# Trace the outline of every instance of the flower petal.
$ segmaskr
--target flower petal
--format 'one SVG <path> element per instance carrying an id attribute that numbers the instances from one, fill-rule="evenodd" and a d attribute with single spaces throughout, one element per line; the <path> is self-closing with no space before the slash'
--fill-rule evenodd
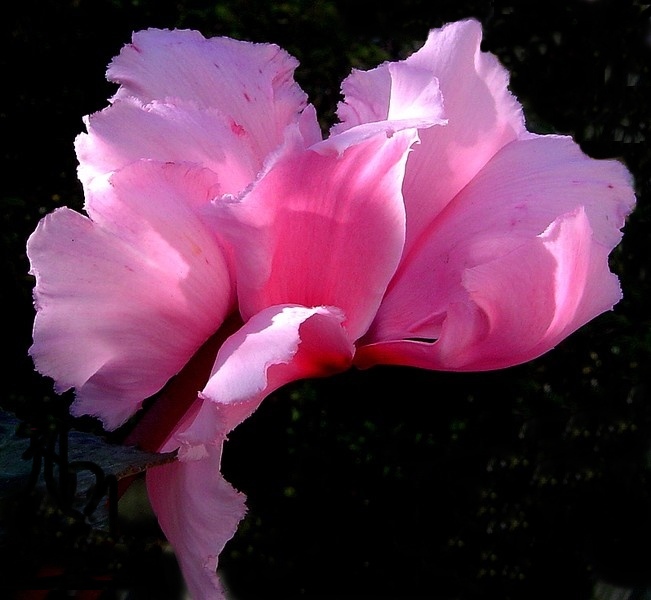
<path id="1" fill-rule="evenodd" d="M 294 306 L 271 307 L 253 317 L 223 343 L 219 351 L 211 376 L 200 397 L 181 420 L 179 427 L 160 450 L 171 451 L 179 447 L 179 462 L 148 470 L 147 479 L 151 503 L 163 530 L 179 558 L 184 577 L 193 597 L 210 599 L 223 597 L 214 573 L 219 553 L 233 534 L 244 512 L 244 496 L 234 491 L 218 472 L 223 442 L 227 433 L 255 410 L 266 396 L 286 383 L 302 378 L 321 376 L 342 371 L 350 366 L 354 349 L 341 325 L 343 316 L 338 309 L 323 307 L 309 308 Z"/>
<path id="2" fill-rule="evenodd" d="M 233 294 L 225 259 L 216 239 L 193 210 L 196 205 L 204 205 L 216 183 L 210 171 L 141 161 L 113 175 L 109 180 L 96 180 L 90 201 L 92 220 L 65 208 L 44 218 L 28 241 L 28 253 L 36 280 L 34 293 L 37 312 L 31 353 L 38 371 L 55 379 L 57 392 L 76 387 L 73 414 L 99 416 L 109 430 L 120 425 L 138 409 L 144 399 L 160 389 L 171 376 L 178 372 L 198 348 L 219 326 L 232 306 Z"/>
<path id="3" fill-rule="evenodd" d="M 351 144 L 353 139 L 362 140 L 381 132 L 391 135 L 395 132 L 410 128 L 428 128 L 434 125 L 444 125 L 448 122 L 443 117 L 443 101 L 437 80 L 429 69 L 414 67 L 401 63 L 388 63 L 366 72 L 356 70 L 342 83 L 342 90 L 345 94 L 345 101 L 339 104 L 338 115 L 342 122 L 333 126 L 328 143 L 341 149 Z"/>
<path id="4" fill-rule="evenodd" d="M 218 205 L 219 226 L 235 250 L 236 274 L 241 313 L 245 319 L 270 306 L 285 304 L 308 306 L 328 305 L 339 307 L 346 315 L 345 326 L 352 340 L 360 336 L 368 327 L 399 261 L 404 241 L 404 209 L 401 192 L 404 162 L 415 135 L 414 130 L 397 133 L 391 138 L 381 134 L 348 148 L 340 155 L 325 142 L 306 151 L 285 153 L 241 200 Z"/>
<path id="5" fill-rule="evenodd" d="M 206 39 L 197 31 L 148 29 L 134 34 L 132 40 L 110 64 L 107 75 L 110 80 L 121 85 L 114 99 L 135 96 L 145 104 L 157 100 L 165 102 L 171 99 L 195 103 L 200 108 L 214 108 L 229 118 L 234 129 L 240 129 L 256 141 L 259 148 L 258 156 L 265 156 L 275 148 L 282 139 L 285 127 L 295 121 L 306 104 L 306 95 L 292 78 L 298 62 L 274 44 L 255 44 L 222 37 Z"/>
<path id="6" fill-rule="evenodd" d="M 207 340 L 184 366 L 182 370 L 170 380 L 139 417 L 137 421 L 124 441 L 128 445 L 135 445 L 149 452 L 172 452 L 178 449 L 175 435 L 178 430 L 183 429 L 194 419 L 201 405 L 199 393 L 206 385 L 215 362 L 218 351 L 224 341 L 242 326 L 240 316 L 233 312 L 224 322 L 216 333 Z"/>
<path id="7" fill-rule="evenodd" d="M 407 212 L 407 249 L 436 216 L 500 148 L 511 141 L 526 134 L 521 108 L 508 90 L 508 74 L 493 55 L 480 51 L 481 25 L 473 19 L 449 24 L 442 28 L 431 31 L 424 46 L 404 61 L 385 64 L 369 72 L 355 71 L 344 83 L 345 102 L 338 108 L 343 124 L 333 130 L 339 132 L 361 123 L 383 119 L 396 120 L 413 117 L 415 105 L 422 115 L 428 105 L 437 110 L 440 102 L 432 96 L 419 96 L 420 104 L 404 102 L 405 90 L 412 90 L 415 72 L 422 79 L 426 72 L 432 82 L 436 82 L 442 92 L 444 111 L 439 117 L 445 117 L 447 124 L 443 127 L 429 127 L 419 131 L 421 143 L 417 145 L 408 160 L 404 189 Z"/>
<path id="8" fill-rule="evenodd" d="M 257 141 L 243 128 L 215 109 L 200 109 L 192 103 L 177 101 L 174 105 L 155 102 L 143 106 L 134 99 L 117 101 L 110 107 L 86 119 L 88 133 L 78 136 L 75 146 L 80 165 L 78 171 L 82 183 L 87 184 L 96 176 L 112 172 L 140 159 L 151 159 L 163 162 L 184 162 L 195 163 L 209 168 L 217 174 L 223 193 L 238 193 L 253 181 L 262 167 L 265 156 Z"/>
<path id="9" fill-rule="evenodd" d="M 481 51 L 481 26 L 477 21 L 467 20 L 450 24 L 438 30 L 431 31 L 424 46 L 405 61 L 408 65 L 429 68 L 438 79 L 443 96 L 447 126 L 428 129 L 421 133 L 421 143 L 415 150 L 408 163 L 404 190 L 408 216 L 407 245 L 411 245 L 432 220 L 476 174 L 499 149 L 513 140 L 527 135 L 520 105 L 508 90 L 508 74 L 494 55 Z"/>
<path id="10" fill-rule="evenodd" d="M 198 600 L 221 600 L 225 598 L 224 592 L 216 573 L 218 557 L 227 542 L 234 534 L 245 513 L 245 497 L 226 482 L 219 471 L 221 458 L 221 445 L 210 447 L 204 459 L 191 461 L 179 461 L 148 469 L 146 479 L 149 498 L 162 530 L 174 549 L 191 597 Z"/>
<path id="11" fill-rule="evenodd" d="M 621 238 L 620 229 L 634 202 L 630 175 L 619 162 L 590 160 L 569 138 L 547 136 L 514 142 L 501 150 L 428 229 L 404 261 L 391 284 L 373 326 L 362 343 L 370 345 L 358 353 L 359 365 L 385 361 L 437 369 L 471 370 L 501 368 L 535 358 L 589 320 L 612 307 L 620 298 L 619 285 L 608 269 L 608 255 Z"/>
<path id="12" fill-rule="evenodd" d="M 338 116 L 342 122 L 332 127 L 332 133 L 337 134 L 350 128 L 374 122 L 409 120 L 412 127 L 421 127 L 440 122 L 443 118 L 443 100 L 437 79 L 430 68 L 409 65 L 403 62 L 384 64 L 368 71 L 354 70 L 341 84 L 346 99 L 338 105 Z"/>
<path id="13" fill-rule="evenodd" d="M 180 456 L 190 454 L 194 457 L 203 455 L 203 450 L 196 447 L 205 444 L 221 443 L 228 432 L 254 412 L 266 396 L 286 383 L 305 378 L 325 376 L 344 371 L 351 365 L 355 347 L 342 326 L 344 316 L 339 309 L 331 307 L 306 307 L 285 305 L 271 307 L 252 317 L 234 334 L 226 340 L 220 349 L 210 378 L 201 395 L 203 403 L 192 422 L 176 435 L 181 445 Z"/>

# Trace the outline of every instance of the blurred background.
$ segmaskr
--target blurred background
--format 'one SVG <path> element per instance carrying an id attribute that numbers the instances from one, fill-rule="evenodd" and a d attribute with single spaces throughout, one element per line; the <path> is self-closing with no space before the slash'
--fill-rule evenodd
<path id="1" fill-rule="evenodd" d="M 116 88 L 103 79 L 107 64 L 138 28 L 194 28 L 205 34 L 278 44 L 301 61 L 295 77 L 318 109 L 324 130 L 333 122 L 340 82 L 354 68 L 370 68 L 385 60 L 403 58 L 423 43 L 430 28 L 472 16 L 484 26 L 484 49 L 496 54 L 511 73 L 511 89 L 523 103 L 530 130 L 571 134 L 589 156 L 621 159 L 635 176 L 639 205 L 626 226 L 624 240 L 612 257 L 612 268 L 621 278 L 624 300 L 537 361 L 503 371 L 477 374 L 432 373 L 403 368 L 379 368 L 290 385 L 271 396 L 253 416 L 237 428 L 226 445 L 223 468 L 227 480 L 248 496 L 249 514 L 223 554 L 220 567 L 233 599 L 292 598 L 572 599 L 646 598 L 651 584 L 651 320 L 650 315 L 651 5 L 633 0 L 537 1 L 405 0 L 381 6 L 376 0 L 339 0 L 21 0 L 2 7 L 0 123 L 3 173 L 0 185 L 2 342 L 0 407 L 16 415 L 27 427 L 61 418 L 70 399 L 53 395 L 51 382 L 35 374 L 27 354 L 34 312 L 24 243 L 41 217 L 58 206 L 83 206 L 72 141 L 83 129 L 82 116 L 104 108 Z M 69 530 L 63 521 L 53 529 L 28 511 L 2 548 L 0 579 L 6 587 L 54 588 L 40 598 L 82 597 L 79 589 L 96 587 L 101 598 L 180 598 L 183 592 L 172 555 L 151 516 L 139 481 L 122 503 L 119 527 L 113 532 Z M 55 557 L 65 567 L 45 581 L 43 570 Z M 101 434 L 92 422 L 77 422 L 79 428 Z"/>

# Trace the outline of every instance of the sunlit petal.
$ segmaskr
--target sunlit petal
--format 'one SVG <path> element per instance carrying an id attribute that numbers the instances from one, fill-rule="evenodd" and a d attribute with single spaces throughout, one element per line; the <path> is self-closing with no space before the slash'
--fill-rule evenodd
<path id="1" fill-rule="evenodd" d="M 98 415 L 109 429 L 120 425 L 139 408 L 143 400 L 161 388 L 221 324 L 232 304 L 232 289 L 225 259 L 217 241 L 193 210 L 193 205 L 205 202 L 204 196 L 215 182 L 209 172 L 170 165 L 139 163 L 114 175 L 92 199 L 93 220 L 65 208 L 45 217 L 29 240 L 28 253 L 36 280 L 35 297 L 37 312 L 31 353 L 38 371 L 55 379 L 58 391 L 76 388 L 75 414 Z"/>
<path id="2" fill-rule="evenodd" d="M 358 362 L 396 362 L 437 369 L 478 369 L 499 368 L 529 360 L 552 348 L 564 336 L 614 305 L 620 298 L 619 285 L 608 269 L 608 255 L 621 238 L 621 229 L 634 201 L 629 173 L 619 162 L 590 160 L 569 138 L 547 136 L 514 142 L 499 152 L 425 233 L 405 258 L 363 343 L 371 345 L 359 353 Z"/>

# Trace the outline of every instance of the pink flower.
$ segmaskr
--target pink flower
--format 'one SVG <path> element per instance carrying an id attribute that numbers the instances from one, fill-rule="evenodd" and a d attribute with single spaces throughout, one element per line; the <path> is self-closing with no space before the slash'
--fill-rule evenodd
<path id="1" fill-rule="evenodd" d="M 270 392 L 291 381 L 384 363 L 460 371 L 504 368 L 536 358 L 621 299 L 617 278 L 608 269 L 608 257 L 634 204 L 630 174 L 619 162 L 590 160 L 568 137 L 528 133 L 519 103 L 508 93 L 508 76 L 494 56 L 480 52 L 481 26 L 471 19 L 431 31 L 425 46 L 404 61 L 387 63 L 367 72 L 355 71 L 344 81 L 339 123 L 324 141 L 313 109 L 292 77 L 296 62 L 278 47 L 219 38 L 207 40 L 195 32 L 150 30 L 137 33 L 110 66 L 107 77 L 121 85 L 108 108 L 86 119 L 88 132 L 78 137 L 79 175 L 85 190 L 87 218 L 64 207 L 45 217 L 29 240 L 28 251 L 36 281 L 33 357 L 37 370 L 55 380 L 57 390 L 76 389 L 72 413 L 98 416 L 109 430 L 120 426 L 140 408 L 144 400 L 166 387 L 153 413 L 142 420 L 140 442 L 162 451 L 179 450 L 177 462 L 148 471 L 149 496 L 163 529 L 174 546 L 193 598 L 221 598 L 216 559 L 244 514 L 244 499 L 219 474 L 222 445 L 229 431 L 250 415 Z"/>

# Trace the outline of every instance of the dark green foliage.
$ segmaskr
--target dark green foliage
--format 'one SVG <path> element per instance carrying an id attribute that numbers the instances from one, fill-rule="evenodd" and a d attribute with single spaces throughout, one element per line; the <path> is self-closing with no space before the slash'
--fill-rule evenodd
<path id="1" fill-rule="evenodd" d="M 236 599 L 278 597 L 370 597 L 458 599 L 590 599 L 594 582 L 603 579 L 629 587 L 651 585 L 651 400 L 649 396 L 651 333 L 649 276 L 651 151 L 651 12 L 647 4 L 627 0 L 495 2 L 406 0 L 385 6 L 370 1 L 146 0 L 24 0 L 9 7 L 2 21 L 2 91 L 1 106 L 3 181 L 0 197 L 3 328 L 3 406 L 30 420 L 56 410 L 50 382 L 33 373 L 27 354 L 33 313 L 24 244 L 40 217 L 59 205 L 82 206 L 72 142 L 82 128 L 81 116 L 103 108 L 114 88 L 103 80 L 105 66 L 135 30 L 149 26 L 195 28 L 206 34 L 278 43 L 301 61 L 296 77 L 317 107 L 325 130 L 333 121 L 341 81 L 353 67 L 369 68 L 384 60 L 403 57 L 423 41 L 430 27 L 473 15 L 485 24 L 485 49 L 496 53 L 512 74 L 512 89 L 522 102 L 532 130 L 571 134 L 593 157 L 615 157 L 625 162 L 635 176 L 639 202 L 611 264 L 622 280 L 624 299 L 613 312 L 599 317 L 547 355 L 530 364 L 500 372 L 460 375 L 384 367 L 296 384 L 278 392 L 232 434 L 223 459 L 226 478 L 249 496 L 249 515 L 223 555 L 222 566 Z M 142 550 L 123 548 L 124 572 L 134 580 Z"/>

